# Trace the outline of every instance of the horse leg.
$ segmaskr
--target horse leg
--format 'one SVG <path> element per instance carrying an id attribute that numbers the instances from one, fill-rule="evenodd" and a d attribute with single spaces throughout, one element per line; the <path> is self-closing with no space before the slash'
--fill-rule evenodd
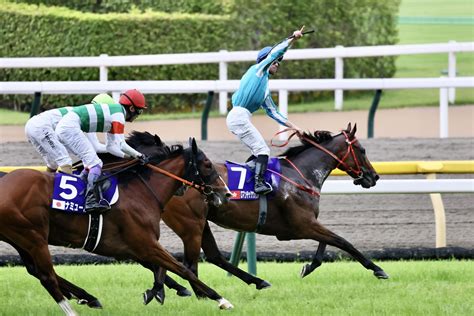
<path id="1" fill-rule="evenodd" d="M 251 284 L 255 284 L 258 290 L 266 288 L 271 286 L 270 283 L 246 272 L 233 265 L 227 261 L 220 251 L 213 235 L 207 220 L 203 231 L 202 240 L 201 246 L 204 252 L 207 261 L 234 275 L 249 285 Z M 196 265 L 197 263 L 197 257 L 196 259 Z"/>
<path id="2" fill-rule="evenodd" d="M 164 304 L 165 295 L 164 288 L 164 283 L 169 288 L 177 291 L 177 296 L 192 296 L 191 292 L 184 287 L 179 284 L 174 280 L 166 274 L 166 270 L 161 268 L 158 266 L 144 262 L 139 262 L 142 266 L 152 271 L 154 278 L 154 283 L 152 288 L 146 290 L 143 294 L 144 303 L 145 305 L 149 304 L 154 297 L 160 304 Z"/>
<path id="3" fill-rule="evenodd" d="M 218 301 L 220 309 L 229 309 L 233 308 L 232 304 L 197 278 L 190 270 L 180 263 L 156 241 L 148 247 L 141 247 L 146 251 L 142 253 L 139 259 L 142 262 L 146 262 L 151 264 L 158 265 L 162 268 L 168 270 L 189 281 L 192 286 L 193 286 L 203 293 L 204 293 L 207 298 Z"/>
<path id="4" fill-rule="evenodd" d="M 69 316 L 73 316 L 77 315 L 60 289 L 53 266 L 51 257 L 46 240 L 44 240 L 42 236 L 38 236 L 38 234 L 26 234 L 28 235 L 18 236 L 12 240 L 17 240 L 21 239 L 26 242 L 27 247 L 17 244 L 20 247 L 33 259 L 35 273 L 40 282 L 60 307 L 65 314 Z M 30 239 L 35 242 L 31 244 Z M 31 235 L 33 236 L 26 236 Z"/>
<path id="5" fill-rule="evenodd" d="M 389 277 L 383 270 L 383 269 L 376 265 L 369 259 L 367 258 L 359 251 L 349 242 L 343 238 L 326 228 L 320 223 L 315 219 L 315 223 L 312 228 L 314 230 L 312 238 L 318 241 L 338 248 L 345 251 L 351 255 L 355 259 L 361 263 L 365 268 L 373 271 L 375 276 L 380 279 L 388 279 Z"/>
<path id="6" fill-rule="evenodd" d="M 322 262 L 324 254 L 326 248 L 326 244 L 322 242 L 320 242 L 317 250 L 315 255 L 314 256 L 312 261 L 311 264 L 306 264 L 302 269 L 300 276 L 303 278 L 311 273 L 318 267 L 322 264 Z"/>
<path id="7" fill-rule="evenodd" d="M 86 304 L 92 308 L 103 308 L 99 300 L 87 292 L 83 289 L 77 286 L 65 279 L 56 274 L 56 276 L 60 290 L 67 299 L 76 298 L 79 304 Z M 28 253 L 11 242 L 9 242 L 18 252 L 29 274 L 39 279 L 33 260 Z"/>
<path id="8" fill-rule="evenodd" d="M 176 282 L 176 281 L 166 274 L 165 277 L 164 282 L 166 286 L 170 289 L 172 289 L 176 290 L 176 294 L 179 296 L 184 297 L 192 296 L 192 293 L 185 287 Z"/>

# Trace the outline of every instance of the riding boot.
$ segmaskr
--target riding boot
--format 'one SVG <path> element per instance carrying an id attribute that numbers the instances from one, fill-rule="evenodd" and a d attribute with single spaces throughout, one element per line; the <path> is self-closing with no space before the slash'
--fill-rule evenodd
<path id="1" fill-rule="evenodd" d="M 87 183 L 86 198 L 86 202 L 85 209 L 86 207 L 86 212 L 103 211 L 110 209 L 110 205 L 107 200 L 103 198 L 102 189 L 101 191 L 100 184 L 95 183 L 100 175 L 93 172 L 89 172 L 87 180 L 88 184 Z"/>
<path id="2" fill-rule="evenodd" d="M 255 185 L 254 189 L 255 193 L 260 194 L 264 194 L 264 195 L 269 193 L 273 190 L 272 189 L 271 185 L 265 181 L 264 176 L 265 173 L 267 169 L 268 157 L 267 155 L 258 155 L 255 168 Z"/>

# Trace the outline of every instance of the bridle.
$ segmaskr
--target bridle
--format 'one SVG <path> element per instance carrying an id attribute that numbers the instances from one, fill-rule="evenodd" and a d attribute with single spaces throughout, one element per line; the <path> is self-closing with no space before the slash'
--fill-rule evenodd
<path id="1" fill-rule="evenodd" d="M 319 144 L 314 141 L 307 136 L 294 129 L 288 128 L 277 133 L 275 136 L 281 133 L 289 131 L 294 131 L 290 135 L 285 143 L 281 145 L 274 145 L 272 139 L 272 146 L 278 147 L 282 147 L 287 145 L 292 137 L 296 135 L 302 140 L 310 144 L 324 152 L 336 160 L 338 163 L 336 167 L 348 173 L 350 176 L 356 180 L 363 179 L 363 171 L 354 151 L 353 145 L 358 141 L 355 136 L 351 141 L 348 134 L 345 130 L 340 133 L 344 135 L 347 146 L 347 150 L 342 159 L 335 154 Z M 355 164 L 355 168 L 353 168 L 346 163 L 349 156 L 351 156 Z"/>
<path id="2" fill-rule="evenodd" d="M 193 188 L 199 191 L 202 195 L 208 196 L 214 193 L 212 186 L 206 184 L 201 174 L 198 169 L 196 160 L 195 156 L 192 152 L 189 157 L 185 157 L 188 161 L 186 168 L 184 177 L 188 177 L 188 175 L 192 175 L 193 179 L 197 179 L 200 183 L 199 184 L 193 181 L 190 181 L 184 178 L 178 176 L 172 173 L 157 166 L 153 165 L 149 163 L 145 165 L 152 170 L 172 178 L 181 182 L 184 186 Z"/>
<path id="3" fill-rule="evenodd" d="M 329 155 L 335 159 L 338 163 L 336 168 L 340 169 L 348 173 L 351 177 L 355 179 L 355 180 L 363 178 L 363 172 L 354 150 L 353 146 L 358 140 L 354 137 L 351 141 L 346 131 L 342 131 L 342 133 L 346 139 L 345 141 L 347 145 L 347 150 L 342 159 L 324 147 L 310 139 L 310 138 L 304 135 L 300 135 L 301 139 L 311 144 L 315 147 L 321 150 Z M 351 155 L 355 165 L 354 169 L 345 162 Z"/>

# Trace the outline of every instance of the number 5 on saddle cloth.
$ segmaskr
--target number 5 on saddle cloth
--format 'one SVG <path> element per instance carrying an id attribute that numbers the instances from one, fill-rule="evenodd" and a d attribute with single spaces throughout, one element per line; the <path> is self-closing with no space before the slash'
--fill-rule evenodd
<path id="1" fill-rule="evenodd" d="M 74 214 L 87 214 L 85 207 L 86 200 L 85 193 L 87 185 L 79 176 L 62 173 L 58 171 L 55 175 L 51 208 Z M 113 176 L 104 181 L 103 183 L 97 184 L 103 186 L 102 188 L 103 198 L 107 200 L 111 205 L 117 202 L 119 196 L 118 191 L 117 178 Z"/>
<path id="2" fill-rule="evenodd" d="M 254 166 L 253 168 L 248 164 L 241 164 L 229 161 L 226 161 L 225 164 L 227 169 L 228 179 L 228 186 L 232 194 L 231 200 L 255 200 L 259 199 L 259 195 L 254 192 L 254 186 L 255 182 L 254 175 Z M 267 170 L 265 174 L 265 181 L 272 185 L 273 189 L 269 196 L 274 195 L 278 188 L 280 181 L 280 176 L 281 168 L 279 159 L 275 157 L 271 157 L 269 160 Z"/>

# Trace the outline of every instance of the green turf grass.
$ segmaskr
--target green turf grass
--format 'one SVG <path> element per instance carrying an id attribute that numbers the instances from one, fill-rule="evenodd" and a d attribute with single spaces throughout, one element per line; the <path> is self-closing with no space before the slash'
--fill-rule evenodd
<path id="1" fill-rule="evenodd" d="M 474 315 L 474 306 L 471 300 L 474 295 L 474 261 L 444 260 L 442 261 L 415 261 L 381 262 L 377 263 L 392 277 L 387 280 L 378 280 L 367 270 L 357 263 L 344 261 L 325 263 L 312 274 L 303 279 L 298 276 L 303 263 L 258 263 L 258 276 L 272 283 L 272 287 L 258 292 L 253 286 L 248 286 L 234 277 L 229 278 L 224 271 L 208 264 L 200 264 L 200 278 L 235 305 L 235 309 L 227 313 L 234 315 L 385 315 Z M 179 298 L 171 290 L 167 290 L 165 305 L 161 306 L 155 301 L 144 307 L 141 293 L 152 286 L 152 274 L 138 265 L 123 264 L 117 265 L 59 266 L 55 268 L 59 274 L 84 288 L 92 294 L 98 297 L 104 306 L 102 311 L 92 310 L 84 306 L 79 306 L 72 301 L 73 308 L 82 315 L 224 315 L 217 308 L 217 303 L 209 300 L 197 300 L 194 296 L 190 298 Z M 27 274 L 23 267 L 1 267 L 0 272 L 0 315 L 61 315 L 60 309 L 41 286 L 37 280 Z M 246 268 L 246 264 L 241 264 L 241 268 Z M 189 288 L 188 283 L 181 283 Z"/>

